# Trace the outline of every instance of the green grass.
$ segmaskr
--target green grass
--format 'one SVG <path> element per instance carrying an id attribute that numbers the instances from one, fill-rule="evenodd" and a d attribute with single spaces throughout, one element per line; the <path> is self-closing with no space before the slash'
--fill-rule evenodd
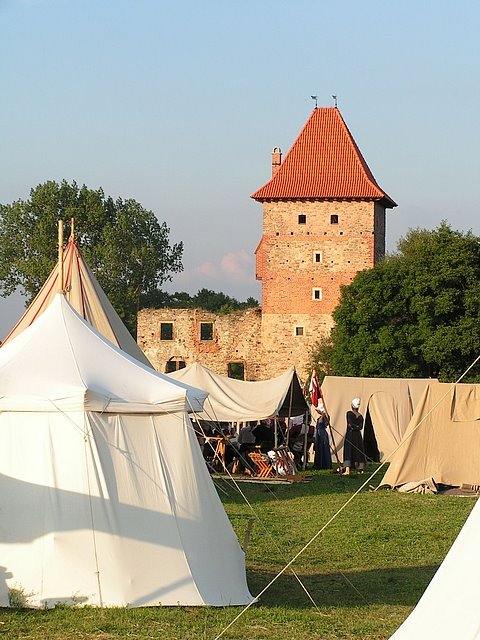
<path id="1" fill-rule="evenodd" d="M 315 607 L 290 569 L 277 579 L 261 597 L 260 602 L 243 613 L 237 622 L 221 636 L 226 640 L 386 640 L 406 617 L 419 598 L 459 531 L 475 502 L 472 498 L 407 494 L 381 490 L 373 492 L 366 489 L 355 498 L 297 560 L 292 568 L 316 603 Z M 250 507 L 231 483 L 216 479 L 220 495 L 241 543 L 243 544 L 249 520 L 254 519 L 247 555 L 247 575 L 252 594 L 257 595 L 345 503 L 368 476 L 344 477 L 333 473 L 311 471 L 311 482 L 274 486 L 241 483 L 241 488 L 248 500 Z M 0 609 L 0 638 L 20 638 L 36 640 L 109 639 L 214 640 L 243 609 L 239 607 L 222 609 L 181 608 L 104 609 L 58 607 L 52 610 Z"/>

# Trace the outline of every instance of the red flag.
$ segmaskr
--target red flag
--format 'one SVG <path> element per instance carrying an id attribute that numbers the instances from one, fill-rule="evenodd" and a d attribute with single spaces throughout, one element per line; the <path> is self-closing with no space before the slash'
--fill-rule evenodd
<path id="1" fill-rule="evenodd" d="M 310 398 L 312 406 L 316 407 L 318 406 L 318 402 L 322 395 L 318 378 L 317 374 L 315 369 L 313 369 L 309 387 Z"/>

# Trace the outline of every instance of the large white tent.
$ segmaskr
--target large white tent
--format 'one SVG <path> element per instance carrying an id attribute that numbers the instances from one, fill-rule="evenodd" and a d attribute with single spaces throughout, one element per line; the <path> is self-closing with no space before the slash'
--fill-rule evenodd
<path id="1" fill-rule="evenodd" d="M 185 407 L 201 408 L 207 394 L 156 372 L 127 355 L 89 326 L 73 309 L 64 296 L 59 293 L 39 318 L 0 350 L 0 555 L 3 572 L 0 588 L 0 605 L 9 605 L 9 589 L 20 590 L 29 605 L 40 607 L 72 602 L 101 606 L 193 605 L 244 605 L 252 600 L 246 582 L 243 553 L 210 478 Z"/>
<path id="2" fill-rule="evenodd" d="M 295 369 L 291 367 L 278 377 L 264 381 L 242 381 L 217 374 L 199 363 L 193 363 L 167 376 L 186 383 L 208 392 L 208 397 L 204 406 L 204 411 L 197 414 L 200 419 L 227 422 L 260 420 L 274 415 L 293 416 L 301 415 L 306 411 L 307 407 Z"/>
<path id="3" fill-rule="evenodd" d="M 478 546 L 480 531 L 480 503 L 477 501 L 470 515 L 438 570 L 414 610 L 396 632 L 391 636 L 391 640 L 425 640 L 431 638 L 438 640 L 480 640 L 480 618 L 478 610 L 478 577 L 480 573 L 480 557 Z"/>
<path id="4" fill-rule="evenodd" d="M 341 458 L 346 428 L 346 412 L 350 409 L 351 401 L 354 397 L 361 397 L 360 411 L 365 416 L 370 418 L 373 431 L 377 444 L 380 461 L 389 456 L 398 446 L 413 414 L 415 408 L 426 386 L 437 381 L 429 379 L 370 378 L 353 377 L 326 376 L 323 381 L 321 387 L 330 419 L 338 453 Z M 367 437 L 366 427 L 363 434 Z"/>

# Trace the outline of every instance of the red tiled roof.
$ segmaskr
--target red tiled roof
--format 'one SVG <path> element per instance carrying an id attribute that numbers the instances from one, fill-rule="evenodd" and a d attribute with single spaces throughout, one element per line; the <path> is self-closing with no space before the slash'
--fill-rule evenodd
<path id="1" fill-rule="evenodd" d="M 251 196 L 254 200 L 328 199 L 381 200 L 387 208 L 395 207 L 396 203 L 379 187 L 354 140 L 337 107 L 315 108 L 278 170 L 272 179 Z"/>

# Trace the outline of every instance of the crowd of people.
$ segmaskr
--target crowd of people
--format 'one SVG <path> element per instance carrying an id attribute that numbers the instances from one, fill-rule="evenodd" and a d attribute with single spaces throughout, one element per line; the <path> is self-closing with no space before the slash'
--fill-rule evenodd
<path id="1" fill-rule="evenodd" d="M 366 464 L 365 450 L 362 434 L 364 419 L 360 412 L 361 398 L 352 398 L 351 406 L 346 412 L 346 430 L 343 445 L 343 464 L 339 461 L 333 440 L 329 416 L 321 399 L 316 407 L 317 418 L 314 424 L 308 415 L 289 418 L 271 418 L 264 420 L 245 423 L 238 432 L 235 425 L 227 423 L 214 424 L 204 421 L 197 422 L 195 428 L 205 459 L 212 471 L 226 469 L 232 473 L 257 475 L 258 470 L 253 453 L 260 453 L 265 460 L 273 461 L 272 452 L 280 449 L 290 457 L 296 470 L 307 469 L 310 461 L 313 469 L 333 469 L 332 455 L 338 465 L 337 470 L 346 475 L 350 475 L 352 469 L 360 473 L 364 472 Z"/>

